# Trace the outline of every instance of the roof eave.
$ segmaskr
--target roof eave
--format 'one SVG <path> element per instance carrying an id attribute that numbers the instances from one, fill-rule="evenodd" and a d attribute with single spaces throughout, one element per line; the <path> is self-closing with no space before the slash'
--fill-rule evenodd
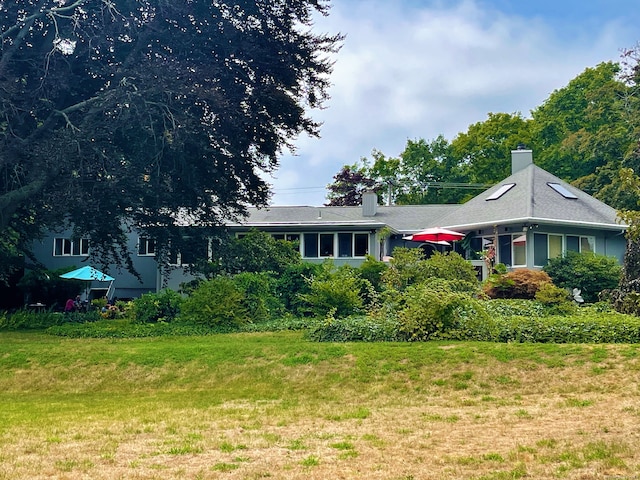
<path id="1" fill-rule="evenodd" d="M 469 230 L 478 229 L 500 225 L 519 223 L 534 223 L 577 227 L 590 228 L 596 228 L 606 230 L 626 230 L 629 226 L 621 223 L 617 224 L 568 220 L 534 217 L 524 217 L 520 218 L 503 219 L 495 221 L 480 222 L 469 224 L 443 225 L 444 228 L 453 229 L 462 229 Z"/>

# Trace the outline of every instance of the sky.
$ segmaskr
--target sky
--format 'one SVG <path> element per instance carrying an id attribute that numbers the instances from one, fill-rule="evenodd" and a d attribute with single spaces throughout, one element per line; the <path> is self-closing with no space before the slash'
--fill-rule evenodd
<path id="1" fill-rule="evenodd" d="M 474 123 L 485 121 L 490 113 L 520 113 L 526 118 L 556 90 L 562 88 L 586 69 L 605 61 L 619 61 L 622 49 L 635 46 L 640 40 L 640 10 L 635 0 L 334 0 L 330 16 L 316 20 L 314 31 L 331 34 L 340 33 L 347 35 L 336 57 L 329 93 L 331 97 L 324 109 L 310 111 L 312 119 L 323 122 L 320 138 L 298 137 L 295 154 L 284 152 L 278 170 L 267 180 L 273 187 L 272 205 L 322 205 L 326 203 L 327 186 L 344 165 L 352 165 L 376 149 L 389 157 L 397 157 L 404 149 L 408 140 L 423 139 L 429 141 L 442 134 L 449 142 Z"/>

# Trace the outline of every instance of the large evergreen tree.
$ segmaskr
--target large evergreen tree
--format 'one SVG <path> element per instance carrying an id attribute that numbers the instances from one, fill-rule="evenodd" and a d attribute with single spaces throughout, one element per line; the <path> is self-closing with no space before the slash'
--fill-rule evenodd
<path id="1" fill-rule="evenodd" d="M 234 2 L 203 0 L 1 0 L 0 5 L 0 241 L 0 267 L 5 273 L 39 230 L 72 220 L 77 235 L 89 236 L 98 262 L 126 261 L 124 242 L 127 227 L 135 226 L 157 239 L 160 250 L 185 222 L 211 226 L 244 213 L 247 205 L 265 205 L 271 192 L 259 173 L 275 169 L 279 154 L 300 132 L 318 136 L 319 125 L 308 116 L 308 109 L 320 106 L 326 98 L 331 62 L 328 57 L 337 47 L 342 37 L 315 34 L 311 30 L 313 13 L 328 14 L 326 0 L 243 0 Z"/>

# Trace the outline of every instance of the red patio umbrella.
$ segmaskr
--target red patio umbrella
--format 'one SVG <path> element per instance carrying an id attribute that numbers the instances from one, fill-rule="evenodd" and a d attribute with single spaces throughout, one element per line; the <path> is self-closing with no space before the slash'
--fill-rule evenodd
<path id="1" fill-rule="evenodd" d="M 465 234 L 450 230 L 438 227 L 432 227 L 408 236 L 403 237 L 404 240 L 407 240 L 419 242 L 432 242 L 436 243 L 446 241 L 453 241 L 460 240 L 465 237 Z"/>

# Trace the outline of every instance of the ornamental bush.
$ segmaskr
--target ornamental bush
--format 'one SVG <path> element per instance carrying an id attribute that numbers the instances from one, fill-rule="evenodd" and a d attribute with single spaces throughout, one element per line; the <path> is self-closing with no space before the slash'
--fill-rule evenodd
<path id="1" fill-rule="evenodd" d="M 165 289 L 157 293 L 147 293 L 134 300 L 132 309 L 133 317 L 137 323 L 171 322 L 176 319 L 179 314 L 183 298 L 179 293 L 169 289 Z"/>
<path id="2" fill-rule="evenodd" d="M 483 290 L 485 294 L 491 298 L 510 298 L 533 299 L 538 291 L 543 285 L 552 283 L 551 279 L 547 273 L 543 271 L 523 268 L 514 270 L 503 275 L 497 274 L 491 275 L 483 285 Z"/>
<path id="3" fill-rule="evenodd" d="M 400 337 L 408 341 L 424 341 L 434 339 L 468 339 L 485 338 L 491 335 L 492 325 L 491 320 L 480 303 L 467 293 L 450 291 L 445 288 L 434 288 L 428 284 L 419 284 L 409 287 L 404 293 L 401 306 L 397 314 Z"/>
<path id="4" fill-rule="evenodd" d="M 254 273 L 245 272 L 236 275 L 232 277 L 235 284 L 245 295 L 244 303 L 248 313 L 253 322 L 257 322 L 266 321 L 278 317 L 284 313 L 284 307 L 281 301 L 276 295 L 276 282 L 275 278 L 266 272 Z"/>
<path id="5" fill-rule="evenodd" d="M 246 302 L 246 296 L 242 289 L 238 287 L 232 278 L 220 276 L 201 282 L 182 303 L 180 317 L 181 322 L 233 330 L 246 323 L 251 321 Z"/>
<path id="6" fill-rule="evenodd" d="M 324 317 L 331 312 L 337 317 L 346 317 L 365 312 L 365 295 L 370 296 L 374 295 L 372 286 L 368 281 L 360 277 L 357 270 L 348 266 L 343 266 L 333 271 L 330 262 L 324 266 L 324 272 L 310 281 L 309 292 L 299 296 L 306 305 L 308 312 L 315 316 Z"/>
<path id="7" fill-rule="evenodd" d="M 585 302 L 597 302 L 600 291 L 617 288 L 622 274 L 622 268 L 614 258 L 592 253 L 567 252 L 565 256 L 551 259 L 543 269 L 550 277 L 556 286 L 571 290 L 575 288 L 580 289 Z"/>

